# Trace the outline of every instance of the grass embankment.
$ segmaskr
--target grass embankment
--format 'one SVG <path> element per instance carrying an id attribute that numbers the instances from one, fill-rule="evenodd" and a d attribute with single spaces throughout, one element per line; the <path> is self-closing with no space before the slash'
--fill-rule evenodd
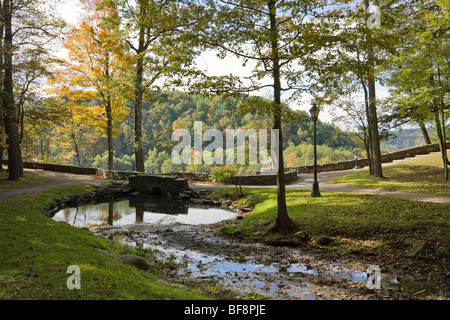
<path id="1" fill-rule="evenodd" d="M 11 181 L 7 180 L 9 175 L 7 170 L 3 170 L 1 171 L 0 172 L 0 191 L 5 190 L 20 188 L 35 184 L 43 183 L 48 180 L 46 179 L 48 178 L 44 177 L 28 173 L 24 173 L 24 176 L 18 181 Z"/>
<path id="2" fill-rule="evenodd" d="M 312 198 L 309 191 L 286 190 L 286 199 L 289 215 L 299 229 L 305 231 L 311 239 L 309 244 L 333 251 L 377 255 L 389 255 L 404 254 L 414 240 L 421 239 L 426 240 L 434 247 L 447 246 L 450 232 L 449 206 L 380 196 L 357 194 L 322 192 L 322 198 Z M 237 220 L 224 226 L 223 230 L 229 234 L 262 241 L 273 240 L 281 238 L 271 231 L 277 212 L 276 190 L 272 189 L 245 189 L 245 197 L 238 198 L 234 189 L 230 188 L 216 191 L 212 196 L 230 199 L 242 205 L 254 207 L 254 211 L 242 220 Z M 330 245 L 320 246 L 320 239 L 326 236 L 334 242 Z"/>
<path id="3" fill-rule="evenodd" d="M 31 195 L 18 197 L 0 204 L 0 299 L 88 299 L 92 300 L 115 299 L 201 299 L 209 298 L 197 291 L 178 285 L 163 282 L 153 274 L 122 263 L 115 258 L 100 251 L 99 248 L 121 254 L 140 254 L 132 249 L 98 237 L 88 231 L 56 222 L 44 215 L 45 210 L 57 199 L 63 199 L 72 194 L 81 194 L 89 190 L 90 186 L 74 186 L 53 189 Z M 69 275 L 66 269 L 71 265 L 78 265 L 81 271 L 81 289 L 69 290 L 66 285 Z"/>
<path id="4" fill-rule="evenodd" d="M 362 171 L 352 174 L 328 180 L 332 183 L 370 188 L 381 189 L 391 191 L 399 191 L 423 194 L 427 194 L 445 196 L 450 196 L 450 189 L 449 182 L 445 181 L 441 155 L 439 154 L 434 154 L 406 160 L 400 163 L 384 166 L 383 171 L 384 178 L 380 179 L 369 175 L 367 170 Z"/>

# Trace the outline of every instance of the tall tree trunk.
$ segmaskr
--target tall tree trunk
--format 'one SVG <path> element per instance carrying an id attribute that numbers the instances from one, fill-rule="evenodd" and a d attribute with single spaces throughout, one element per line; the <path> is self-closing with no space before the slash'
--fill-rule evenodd
<path id="1" fill-rule="evenodd" d="M 106 49 L 105 56 L 105 74 L 108 84 L 108 89 L 106 93 L 106 104 L 105 106 L 107 119 L 106 120 L 107 127 L 107 137 L 108 159 L 108 170 L 114 170 L 113 162 L 114 162 L 113 158 L 114 156 L 113 145 L 112 138 L 113 140 L 112 127 L 113 118 L 112 111 L 112 106 L 110 89 L 109 85 L 110 79 L 110 73 L 109 69 L 110 61 L 110 54 L 109 49 Z"/>
<path id="2" fill-rule="evenodd" d="M 139 32 L 138 49 L 136 53 L 137 58 L 136 63 L 135 88 L 134 111 L 134 121 L 135 143 L 135 150 L 136 172 L 145 172 L 144 161 L 143 147 L 142 124 L 142 113 L 143 91 L 143 85 L 144 57 L 143 56 L 144 50 L 145 28 L 141 25 Z M 143 17 L 145 14 L 145 10 L 141 5 L 140 12 L 140 17 Z"/>
<path id="3" fill-rule="evenodd" d="M 142 143 L 143 139 L 142 134 L 142 112 L 143 90 L 143 58 L 141 54 L 138 54 L 137 59 L 136 71 L 135 90 L 134 113 L 134 122 L 135 144 L 135 151 L 136 171 L 141 172 L 145 172 L 144 166 L 144 162 L 143 147 Z"/>
<path id="4" fill-rule="evenodd" d="M 108 99 L 106 111 L 107 115 L 107 136 L 108 156 L 108 169 L 110 170 L 114 170 L 113 162 L 114 152 L 113 147 L 113 143 L 112 138 L 113 140 L 112 125 L 112 118 L 111 101 L 109 100 Z"/>
<path id="5" fill-rule="evenodd" d="M 418 123 L 420 128 L 426 144 L 428 145 L 431 144 L 431 140 L 430 138 L 427 130 L 423 120 L 418 120 Z"/>
<path id="6" fill-rule="evenodd" d="M 289 234 L 292 225 L 292 221 L 289 217 L 287 211 L 285 192 L 284 162 L 283 155 L 283 145 L 282 122 L 281 93 L 280 68 L 279 64 L 278 43 L 278 39 L 275 10 L 276 10 L 274 1 L 269 1 L 268 5 L 270 14 L 270 26 L 272 39 L 271 40 L 273 67 L 274 95 L 275 110 L 274 129 L 279 131 L 278 140 L 278 160 L 277 183 L 277 216 L 274 231 L 275 231 L 281 234 Z"/>
<path id="7" fill-rule="evenodd" d="M 375 72 L 374 68 L 375 66 L 373 52 L 373 46 L 369 40 L 367 47 L 367 64 L 369 72 L 368 73 L 368 88 L 369 110 L 368 119 L 369 129 L 371 136 L 371 144 L 373 168 L 373 175 L 379 178 L 383 178 L 381 158 L 381 154 L 377 115 L 376 106 L 375 76 Z M 368 17 L 369 0 L 364 0 L 364 3 L 366 11 L 366 17 Z"/>
<path id="8" fill-rule="evenodd" d="M 368 91 L 367 87 L 363 81 L 361 81 L 361 82 L 364 92 L 365 109 L 367 122 L 367 143 L 365 143 L 368 160 L 369 170 L 369 174 L 372 175 L 374 174 L 374 170 L 372 151 L 372 133 L 370 129 L 371 124 L 368 119 L 369 119 L 369 100 Z"/>
<path id="9" fill-rule="evenodd" d="M 18 131 L 17 112 L 14 101 L 12 59 L 13 55 L 12 40 L 13 42 L 12 24 L 12 15 L 11 10 L 12 4 L 12 0 L 4 0 L 3 5 L 4 42 L 3 52 L 4 58 L 4 79 L 3 83 L 4 89 L 3 103 L 5 132 L 7 136 L 8 152 L 8 160 L 9 180 L 18 181 L 23 174 L 23 168 L 21 156 L 21 150 L 18 137 Z"/>
<path id="10" fill-rule="evenodd" d="M 445 116 L 444 107 L 445 109 L 445 104 L 443 100 L 443 97 L 441 97 L 441 110 L 442 130 L 442 135 L 443 145 L 442 143 L 443 149 L 443 158 L 444 170 L 445 180 L 448 181 L 449 179 L 449 167 L 448 169 L 449 162 L 447 154 L 447 140 L 446 133 Z"/>
<path id="11" fill-rule="evenodd" d="M 438 137 L 438 141 L 440 149 L 442 159 L 444 168 L 444 176 L 446 181 L 448 181 L 448 163 L 447 154 L 446 141 L 444 138 L 445 134 L 443 129 L 441 125 L 439 114 L 439 109 L 434 112 L 435 119 L 436 129 Z"/>
<path id="12" fill-rule="evenodd" d="M 370 124 L 369 129 L 371 133 L 371 148 L 372 152 L 371 155 L 373 166 L 373 175 L 379 178 L 383 178 L 381 158 L 380 140 L 379 137 L 378 124 L 376 108 L 375 97 L 375 83 L 372 77 L 372 80 L 369 80 L 369 122 Z"/>
<path id="13" fill-rule="evenodd" d="M 367 128 L 363 129 L 365 130 L 363 138 L 363 141 L 365 149 L 367 156 L 368 163 L 369 169 L 369 173 L 372 174 L 371 171 L 372 166 L 371 161 L 371 154 L 370 145 L 367 132 Z"/>
<path id="14" fill-rule="evenodd" d="M 78 166 L 81 166 L 80 156 L 78 146 L 75 135 L 75 134 L 72 130 L 71 135 L 71 137 L 73 141 L 74 145 L 74 146 L 76 153 L 77 158 Z"/>
<path id="15" fill-rule="evenodd" d="M 4 63 L 3 56 L 3 43 L 4 29 L 3 24 L 4 26 L 3 17 L 3 4 L 0 0 L 0 65 L 1 67 Z M 4 130 L 3 112 L 0 112 L 0 171 L 4 170 L 3 169 L 3 161 L 4 141 Z M 3 68 L 0 68 L 0 90 L 4 89 L 3 88 L 4 76 Z M 0 110 L 3 110 L 3 102 L 1 96 L 0 97 Z"/>

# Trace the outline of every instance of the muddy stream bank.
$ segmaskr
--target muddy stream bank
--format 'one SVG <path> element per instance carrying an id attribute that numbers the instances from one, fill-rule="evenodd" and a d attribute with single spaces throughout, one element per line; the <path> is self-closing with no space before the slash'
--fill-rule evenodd
<path id="1" fill-rule="evenodd" d="M 308 300 L 349 299 L 361 300 L 366 299 L 419 299 L 430 294 L 438 296 L 442 295 L 443 291 L 415 281 L 413 276 L 394 269 L 370 257 L 362 258 L 354 256 L 320 252 L 309 250 L 307 245 L 298 247 L 276 246 L 229 237 L 220 232 L 220 228 L 223 224 L 240 217 L 238 213 L 225 207 L 198 204 L 178 199 L 152 198 L 132 198 L 127 199 L 103 201 L 87 204 L 79 203 L 75 206 L 63 208 L 53 214 L 53 219 L 81 227 L 86 227 L 99 236 L 126 244 L 139 249 L 151 249 L 154 253 L 154 262 L 171 262 L 171 268 L 164 268 L 166 280 L 189 285 L 202 284 L 222 288 L 219 298 L 228 299 L 254 299 L 258 298 L 287 300 L 292 299 Z M 374 265 L 381 268 L 380 276 L 376 279 L 380 289 L 368 288 L 367 283 L 368 278 L 367 269 Z"/>

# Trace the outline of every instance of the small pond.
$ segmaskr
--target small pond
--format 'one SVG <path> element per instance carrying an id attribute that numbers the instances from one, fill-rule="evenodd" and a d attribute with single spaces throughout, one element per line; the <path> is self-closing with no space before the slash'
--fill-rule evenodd
<path id="1" fill-rule="evenodd" d="M 76 207 L 69 208 L 65 208 L 55 213 L 52 218 L 57 221 L 62 221 L 78 227 L 85 227 L 89 228 L 103 225 L 120 226 L 135 224 L 145 223 L 165 225 L 176 223 L 191 225 L 212 224 L 235 218 L 238 214 L 232 210 L 200 204 L 197 204 L 177 199 L 170 199 L 166 197 L 149 195 L 144 197 L 132 197 L 128 199 L 116 200 L 86 204 L 80 204 Z"/>

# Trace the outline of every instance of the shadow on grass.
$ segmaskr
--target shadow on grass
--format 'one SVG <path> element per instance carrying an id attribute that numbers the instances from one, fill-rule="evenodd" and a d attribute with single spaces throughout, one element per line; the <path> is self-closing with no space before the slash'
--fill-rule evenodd
<path id="1" fill-rule="evenodd" d="M 382 179 L 371 176 L 366 172 L 360 172 L 340 177 L 334 178 L 328 181 L 332 183 L 387 190 L 390 191 L 396 191 L 443 196 L 450 196 L 450 189 L 447 181 L 445 181 L 443 169 L 434 166 L 414 165 L 404 165 L 400 164 L 383 168 L 383 174 L 385 178 Z"/>
<path id="2" fill-rule="evenodd" d="M 45 177 L 39 176 L 32 174 L 28 173 L 24 173 L 24 176 L 17 181 L 10 181 L 8 180 L 9 174 L 7 170 L 4 170 L 0 171 L 0 191 L 26 187 L 31 185 L 43 183 L 49 180 Z"/>
<path id="3" fill-rule="evenodd" d="M 448 206 L 423 202 L 372 195 L 326 192 L 322 192 L 322 197 L 316 198 L 310 197 L 310 191 L 287 190 L 286 195 L 289 216 L 299 230 L 307 233 L 310 239 L 314 241 L 323 236 L 331 237 L 347 249 L 354 246 L 368 250 L 378 250 L 386 246 L 399 246 L 403 248 L 414 239 L 428 239 L 434 243 L 444 243 L 450 235 L 450 224 L 448 220 Z M 256 194 L 264 200 L 256 205 L 254 212 L 243 220 L 228 224 L 223 228 L 227 233 L 264 241 L 279 236 L 271 232 L 277 214 L 276 191 L 268 189 L 258 190 Z M 254 190 L 246 190 L 247 194 L 252 194 Z"/>

